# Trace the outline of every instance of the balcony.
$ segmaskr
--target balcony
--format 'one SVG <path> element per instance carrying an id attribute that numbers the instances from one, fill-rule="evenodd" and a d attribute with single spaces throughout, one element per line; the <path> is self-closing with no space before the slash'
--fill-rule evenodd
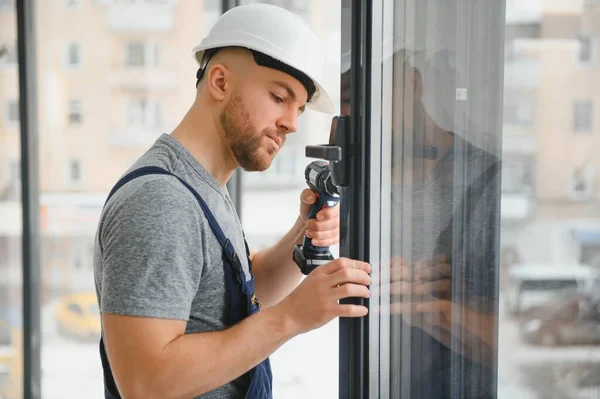
<path id="1" fill-rule="evenodd" d="M 540 85 L 540 62 L 537 60 L 517 60 L 513 61 L 510 61 L 505 64 L 505 74 L 504 78 L 505 86 L 511 88 L 519 88 L 520 90 L 527 89 L 537 89 Z"/>
<path id="2" fill-rule="evenodd" d="M 505 124 L 503 128 L 504 130 L 502 140 L 502 152 L 503 156 L 508 154 L 531 155 L 535 155 L 538 151 L 538 146 L 537 137 L 533 136 L 532 128 L 516 125 Z"/>
<path id="3" fill-rule="evenodd" d="M 515 222 L 524 221 L 533 215 L 535 210 L 535 202 L 532 196 L 528 193 L 509 192 L 501 194 L 501 218 L 502 222 Z"/>
<path id="4" fill-rule="evenodd" d="M 177 88 L 177 79 L 176 74 L 169 70 L 158 68 L 127 68 L 123 67 L 112 71 L 108 77 L 108 85 L 111 89 L 130 90 L 150 89 L 159 90 L 173 90 Z"/>
<path id="5" fill-rule="evenodd" d="M 506 5 L 506 20 L 507 24 L 516 24 L 533 23 L 541 21 L 542 17 L 542 4 L 540 0 L 529 1 L 513 0 L 507 0 Z"/>
<path id="6" fill-rule="evenodd" d="M 0 204 L 0 225 L 0 236 L 20 236 L 22 233 L 22 209 L 20 201 L 2 201 Z"/>
<path id="7" fill-rule="evenodd" d="M 108 6 L 107 15 L 109 28 L 121 32 L 170 32 L 174 27 L 175 22 L 173 6 L 173 1 L 165 1 L 161 3 L 150 3 L 142 0 L 138 0 L 127 3 L 115 3 Z"/>
<path id="8" fill-rule="evenodd" d="M 108 138 L 110 146 L 120 148 L 131 148 L 150 147 L 158 138 L 161 134 L 170 132 L 169 128 L 161 126 L 150 126 L 146 127 L 138 126 L 133 127 L 128 127 L 116 128 L 110 131 Z"/>

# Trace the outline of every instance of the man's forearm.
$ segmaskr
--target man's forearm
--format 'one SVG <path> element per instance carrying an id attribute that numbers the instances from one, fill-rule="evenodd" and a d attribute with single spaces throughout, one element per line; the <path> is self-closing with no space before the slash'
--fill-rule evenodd
<path id="1" fill-rule="evenodd" d="M 194 397 L 213 390 L 239 377 L 269 356 L 284 343 L 295 335 L 295 326 L 276 306 L 260 312 L 223 331 L 187 334 L 178 337 L 166 346 L 155 373 L 143 391 L 146 397 L 175 398 L 187 398 Z"/>
<path id="2" fill-rule="evenodd" d="M 257 297 L 264 307 L 269 307 L 279 302 L 292 292 L 300 281 L 302 274 L 292 258 L 294 245 L 301 242 L 305 229 L 304 223 L 299 216 L 292 229 L 274 246 L 256 253 L 253 258 L 253 272 L 255 276 L 255 289 Z"/>

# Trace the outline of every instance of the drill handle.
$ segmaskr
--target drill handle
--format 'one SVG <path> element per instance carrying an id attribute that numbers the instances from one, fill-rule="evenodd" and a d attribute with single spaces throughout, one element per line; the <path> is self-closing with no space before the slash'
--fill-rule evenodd
<path id="1" fill-rule="evenodd" d="M 319 194 L 315 193 L 317 198 L 314 204 L 312 204 L 309 212 L 308 219 L 315 219 L 318 212 L 323 208 L 328 207 L 334 206 L 339 202 L 339 197 L 335 197 L 325 193 L 321 193 Z M 313 246 L 310 238 L 305 235 L 303 245 L 305 251 L 324 252 L 328 252 L 329 247 L 321 247 Z"/>

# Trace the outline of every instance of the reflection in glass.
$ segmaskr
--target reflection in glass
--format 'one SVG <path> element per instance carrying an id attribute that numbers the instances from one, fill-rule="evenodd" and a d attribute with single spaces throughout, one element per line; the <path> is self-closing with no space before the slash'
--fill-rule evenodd
<path id="1" fill-rule="evenodd" d="M 383 203 L 389 203 L 390 213 L 381 217 L 391 217 L 390 236 L 382 235 L 383 244 L 390 252 L 381 254 L 382 281 L 380 291 L 389 293 L 389 303 L 381 303 L 381 317 L 389 317 L 389 343 L 381 342 L 381 350 L 389 350 L 389 376 L 389 387 L 385 389 L 391 398 L 487 398 L 496 396 L 497 360 L 498 253 L 499 249 L 500 174 L 501 70 L 502 27 L 499 23 L 503 10 L 502 2 L 487 2 L 466 6 L 459 2 L 398 0 L 388 3 L 384 17 L 393 8 L 393 29 L 384 32 L 382 50 L 383 70 L 382 79 L 383 97 L 391 101 L 382 101 L 382 140 L 390 142 L 391 164 L 381 175 L 389 175 L 390 187 L 382 187 Z"/>

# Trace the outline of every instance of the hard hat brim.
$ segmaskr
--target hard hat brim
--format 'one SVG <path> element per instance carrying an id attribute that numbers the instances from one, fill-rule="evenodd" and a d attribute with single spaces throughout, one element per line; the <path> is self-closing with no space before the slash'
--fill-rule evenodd
<path id="1" fill-rule="evenodd" d="M 303 71 L 303 73 L 311 79 L 315 83 L 316 90 L 311 101 L 306 104 L 307 108 L 315 111 L 332 114 L 336 109 L 334 101 L 321 84 L 309 73 Z M 263 53 L 284 63 L 285 63 L 285 60 L 278 59 L 277 55 L 267 49 L 257 48 L 257 46 L 250 43 L 246 45 L 237 38 L 234 44 L 226 41 L 219 43 L 212 43 L 209 45 L 200 44 L 194 47 L 192 51 L 192 55 L 198 64 L 201 65 L 202 57 L 205 50 L 222 47 L 246 47 Z"/>

